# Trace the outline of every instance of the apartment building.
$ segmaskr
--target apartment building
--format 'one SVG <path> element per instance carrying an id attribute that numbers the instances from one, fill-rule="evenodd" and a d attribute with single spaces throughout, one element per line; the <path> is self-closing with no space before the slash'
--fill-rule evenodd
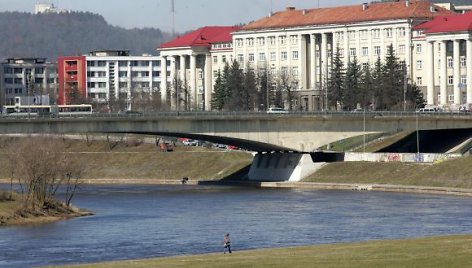
<path id="1" fill-rule="evenodd" d="M 58 64 L 59 87 L 58 98 L 58 104 L 66 104 L 70 103 L 70 96 L 72 91 L 77 90 L 83 97 L 87 96 L 88 100 L 100 103 L 105 103 L 111 99 L 122 100 L 126 101 L 131 99 L 133 94 L 137 92 L 144 94 L 153 94 L 159 91 L 160 85 L 161 68 L 160 57 L 151 55 L 131 56 L 127 50 L 104 50 L 91 52 L 87 55 L 79 56 L 58 57 Z"/>
<path id="2" fill-rule="evenodd" d="M 0 89 L 1 94 L 0 99 L 2 105 L 16 105 L 15 101 L 19 99 L 23 99 L 24 104 L 41 104 L 40 101 L 45 98 L 35 98 L 35 96 L 48 95 L 52 95 L 54 96 L 57 89 L 57 83 L 56 64 L 47 62 L 45 58 L 10 58 L 1 63 L 0 80 Z"/>

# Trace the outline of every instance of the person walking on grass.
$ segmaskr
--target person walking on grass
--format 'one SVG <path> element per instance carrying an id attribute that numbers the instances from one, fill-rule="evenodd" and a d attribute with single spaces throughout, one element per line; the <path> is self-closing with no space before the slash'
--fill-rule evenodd
<path id="1" fill-rule="evenodd" d="M 227 233 L 224 237 L 224 254 L 226 254 L 226 251 L 227 249 L 230 254 L 232 253 L 231 248 L 231 241 L 229 235 L 229 233 Z"/>

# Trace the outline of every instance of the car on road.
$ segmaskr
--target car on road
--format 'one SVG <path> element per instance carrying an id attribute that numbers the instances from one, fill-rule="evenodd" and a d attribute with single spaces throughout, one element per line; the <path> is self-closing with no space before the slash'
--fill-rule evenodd
<path id="1" fill-rule="evenodd" d="M 282 108 L 278 107 L 270 107 L 267 111 L 267 113 L 280 113 L 278 114 L 284 113 L 284 114 L 289 112 L 287 111 Z"/>
<path id="2" fill-rule="evenodd" d="M 196 146 L 198 145 L 198 141 L 196 140 L 190 139 L 186 139 L 188 140 L 184 140 L 182 143 L 187 146 Z"/>

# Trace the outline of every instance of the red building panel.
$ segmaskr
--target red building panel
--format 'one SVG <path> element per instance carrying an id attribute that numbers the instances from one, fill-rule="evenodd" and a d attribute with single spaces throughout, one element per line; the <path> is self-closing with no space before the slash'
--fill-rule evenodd
<path id="1" fill-rule="evenodd" d="M 69 96 L 73 89 L 77 89 L 81 95 L 85 98 L 87 97 L 86 72 L 86 56 L 69 56 L 65 57 L 58 57 L 58 85 L 59 83 L 58 92 L 58 105 L 63 105 L 70 104 Z"/>

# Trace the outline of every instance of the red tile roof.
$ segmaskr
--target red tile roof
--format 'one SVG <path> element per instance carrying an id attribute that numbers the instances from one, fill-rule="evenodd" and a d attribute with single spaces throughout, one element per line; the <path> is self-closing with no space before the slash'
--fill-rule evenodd
<path id="1" fill-rule="evenodd" d="M 423 29 L 425 33 L 442 33 L 457 32 L 472 31 L 472 11 L 463 14 L 459 14 L 448 16 L 441 16 L 434 19 L 428 22 L 423 23 L 415 27 L 414 29 Z"/>
<path id="2" fill-rule="evenodd" d="M 415 18 L 416 19 L 431 19 L 436 16 L 447 15 L 453 14 L 453 12 L 441 7 L 435 6 L 436 12 L 431 12 L 430 8 L 431 4 L 427 1 L 419 0 L 411 0 L 407 8 L 405 1 L 377 3 L 370 3 L 364 11 L 363 5 L 343 6 L 337 7 L 323 8 L 304 10 L 287 9 L 286 11 L 277 12 L 271 16 L 263 18 L 245 26 L 242 30 L 251 30 L 269 28 L 279 28 L 316 25 L 337 24 L 347 24 L 359 22 L 387 20 Z"/>
<path id="3" fill-rule="evenodd" d="M 169 42 L 165 43 L 160 46 L 161 49 L 165 48 L 188 47 L 193 47 L 197 46 L 202 47 L 206 47 L 210 48 L 212 43 L 223 43 L 232 41 L 232 37 L 231 33 L 240 29 L 240 26 L 207 26 L 194 31 L 179 37 Z"/>

